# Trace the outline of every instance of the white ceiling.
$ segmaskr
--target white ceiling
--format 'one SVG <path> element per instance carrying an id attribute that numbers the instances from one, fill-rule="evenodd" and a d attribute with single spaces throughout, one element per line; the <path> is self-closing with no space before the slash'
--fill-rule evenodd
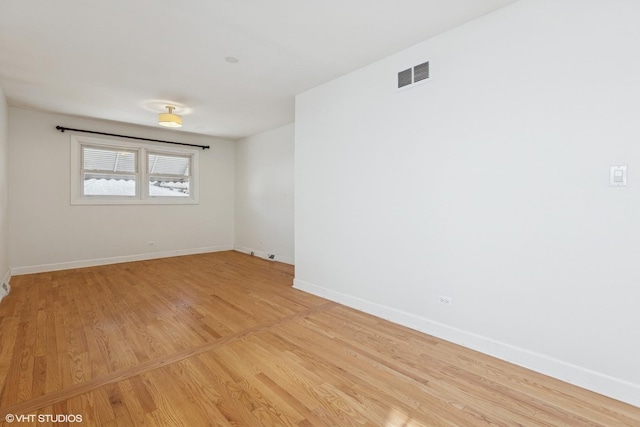
<path id="1" fill-rule="evenodd" d="M 184 121 L 183 131 L 236 139 L 293 122 L 295 95 L 516 1 L 512 0 L 126 0 L 2 0 L 0 7 L 0 81 L 10 105 L 59 113 L 152 126 L 156 126 L 156 114 L 168 103 L 176 105 Z M 241 60 L 233 65 L 224 60 L 231 55 Z"/>

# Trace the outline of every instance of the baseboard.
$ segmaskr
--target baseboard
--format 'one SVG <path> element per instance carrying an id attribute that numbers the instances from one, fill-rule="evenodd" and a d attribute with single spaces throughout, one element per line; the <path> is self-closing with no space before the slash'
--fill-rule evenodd
<path id="1" fill-rule="evenodd" d="M 85 260 L 68 262 L 11 268 L 11 275 L 20 275 L 47 272 L 104 265 L 146 260 L 164 258 L 187 255 L 233 250 L 233 245 L 216 246 L 190 249 L 185 249 L 168 251 L 107 258 Z"/>
<path id="2" fill-rule="evenodd" d="M 283 256 L 278 254 L 272 254 L 268 252 L 258 250 L 246 247 L 235 245 L 233 250 L 247 254 L 248 254 L 273 261 L 277 261 L 285 264 L 294 265 L 294 259 L 290 257 Z M 274 258 L 269 258 L 269 255 L 274 255 Z"/>
<path id="3" fill-rule="evenodd" d="M 11 272 L 12 271 L 8 270 L 2 279 L 2 282 L 0 282 L 0 296 L 0 301 L 6 296 L 10 293 L 11 289 L 10 283 L 11 277 Z M 2 283 L 7 285 L 7 290 L 5 290 L 2 286 L 1 288 Z"/>
<path id="4" fill-rule="evenodd" d="M 307 292 L 390 321 L 433 336 L 443 339 L 549 376 L 635 406 L 640 407 L 640 385 L 632 383 L 559 360 L 525 349 L 462 330 L 409 313 L 309 283 L 298 279 L 294 279 L 294 288 Z"/>

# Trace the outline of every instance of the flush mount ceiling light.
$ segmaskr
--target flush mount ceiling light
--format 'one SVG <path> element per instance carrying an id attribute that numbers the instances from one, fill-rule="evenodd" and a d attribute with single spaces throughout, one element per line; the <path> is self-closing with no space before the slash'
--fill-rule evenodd
<path id="1" fill-rule="evenodd" d="M 173 106 L 167 105 L 168 113 L 160 113 L 158 116 L 158 124 L 162 126 L 167 127 L 177 128 L 182 126 L 182 117 L 172 112 L 176 108 Z"/>

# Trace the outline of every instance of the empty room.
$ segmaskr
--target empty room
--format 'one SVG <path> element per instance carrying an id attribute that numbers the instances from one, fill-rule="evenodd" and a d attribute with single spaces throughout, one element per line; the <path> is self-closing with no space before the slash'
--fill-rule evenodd
<path id="1" fill-rule="evenodd" d="M 633 0 L 576 0 L 186 1 L 11 0 L 0 3 L 0 421 L 1 425 L 170 426 L 640 426 L 640 55 L 640 2 Z"/>

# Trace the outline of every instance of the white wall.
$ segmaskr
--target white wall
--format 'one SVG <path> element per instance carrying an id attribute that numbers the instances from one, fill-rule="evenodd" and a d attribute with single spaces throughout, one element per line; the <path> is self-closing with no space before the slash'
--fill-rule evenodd
<path id="1" fill-rule="evenodd" d="M 234 206 L 234 142 L 183 133 L 88 119 L 9 108 L 10 225 L 11 251 L 10 263 L 13 274 L 19 274 L 122 261 L 228 249 L 233 248 Z M 55 129 L 55 125 L 211 146 L 210 150 L 200 151 L 200 203 L 196 205 L 134 205 L 86 206 L 70 205 L 70 132 L 60 133 Z M 146 246 L 148 241 L 155 241 L 155 247 Z"/>
<path id="2" fill-rule="evenodd" d="M 8 165 L 8 109 L 3 89 L 0 86 L 0 285 L 3 281 L 8 284 L 10 278 L 9 265 L 9 241 L 8 196 L 8 182 L 9 178 Z M 5 293 L 0 288 L 0 300 Z"/>
<path id="3" fill-rule="evenodd" d="M 296 100 L 296 203 L 295 208 L 296 286 L 640 406 L 640 261 L 640 79 L 640 2 L 621 0 L 524 0 L 358 71 L 301 94 Z M 433 81 L 405 91 L 395 91 L 396 71 L 430 60 Z M 629 187 L 608 187 L 610 165 L 629 166 Z M 451 308 L 437 303 L 440 295 L 454 298 Z"/>
<path id="4" fill-rule="evenodd" d="M 274 260 L 290 264 L 294 263 L 294 125 L 290 124 L 237 141 L 236 145 L 235 242 L 235 249 L 247 253 L 253 252 L 258 256 L 266 257 L 270 254 L 276 255 Z"/>

